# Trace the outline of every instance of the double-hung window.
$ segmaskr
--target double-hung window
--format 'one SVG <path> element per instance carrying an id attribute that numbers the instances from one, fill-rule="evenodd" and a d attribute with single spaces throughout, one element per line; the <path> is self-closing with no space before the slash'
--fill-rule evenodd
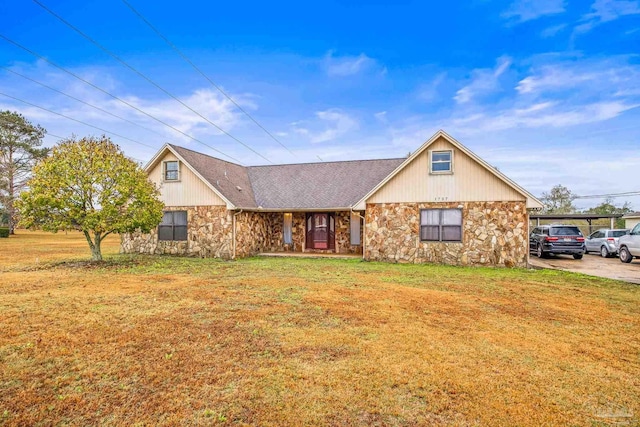
<path id="1" fill-rule="evenodd" d="M 179 174 L 179 161 L 164 161 L 164 181 L 177 181 L 180 179 Z"/>
<path id="2" fill-rule="evenodd" d="M 187 241 L 187 211 L 164 211 L 162 221 L 158 227 L 158 240 L 163 241 Z"/>
<path id="3" fill-rule="evenodd" d="M 420 216 L 420 241 L 462 242 L 462 209 L 422 209 Z"/>
<path id="4" fill-rule="evenodd" d="M 430 172 L 435 174 L 442 173 L 453 173 L 453 150 L 447 150 L 445 151 L 430 151 Z"/>

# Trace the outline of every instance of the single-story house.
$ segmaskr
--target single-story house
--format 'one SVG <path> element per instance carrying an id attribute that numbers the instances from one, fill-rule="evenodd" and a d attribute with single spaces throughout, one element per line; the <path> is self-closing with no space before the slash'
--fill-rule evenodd
<path id="1" fill-rule="evenodd" d="M 622 218 L 625 222 L 625 228 L 629 229 L 633 229 L 639 222 L 640 224 L 640 212 L 632 212 L 625 214 Z"/>
<path id="2" fill-rule="evenodd" d="M 360 254 L 367 260 L 415 263 L 429 262 L 462 265 L 526 266 L 528 262 L 528 210 L 543 208 L 540 201 L 443 131 L 439 131 L 407 158 L 274 165 L 246 167 L 167 143 L 145 167 L 151 181 L 158 185 L 166 209 L 162 222 L 151 234 L 133 233 L 122 235 L 122 251 L 128 253 L 174 254 L 233 259 L 263 252 L 307 252 Z"/>

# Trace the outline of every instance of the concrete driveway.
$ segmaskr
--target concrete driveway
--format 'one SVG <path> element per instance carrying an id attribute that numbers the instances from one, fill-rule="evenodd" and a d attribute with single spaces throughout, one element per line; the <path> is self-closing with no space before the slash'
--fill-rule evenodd
<path id="1" fill-rule="evenodd" d="M 588 254 L 584 256 L 582 260 L 574 260 L 572 256 L 562 255 L 557 255 L 542 259 L 536 257 L 535 254 L 530 254 L 530 264 L 535 268 L 548 268 L 576 272 L 589 275 L 619 280 L 637 284 L 640 284 L 640 259 L 635 259 L 629 264 L 624 264 L 617 258 L 603 258 L 598 254 Z"/>

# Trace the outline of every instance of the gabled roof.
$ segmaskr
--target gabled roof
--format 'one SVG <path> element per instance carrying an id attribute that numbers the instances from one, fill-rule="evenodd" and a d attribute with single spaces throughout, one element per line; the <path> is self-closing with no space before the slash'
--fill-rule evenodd
<path id="1" fill-rule="evenodd" d="M 366 201 L 440 137 L 444 138 L 453 145 L 473 159 L 498 178 L 526 198 L 528 208 L 542 208 L 542 202 L 484 161 L 445 132 L 440 130 L 408 158 L 309 163 L 246 167 L 210 156 L 182 147 L 167 143 L 144 168 L 148 172 L 170 151 L 215 193 L 224 200 L 228 209 L 267 210 L 346 210 L 354 208 L 362 211 Z"/>
<path id="2" fill-rule="evenodd" d="M 450 143 L 455 147 L 470 157 L 486 169 L 490 173 L 492 174 L 526 198 L 527 202 L 527 208 L 536 209 L 540 209 L 544 207 L 541 201 L 499 171 L 483 160 L 470 150 L 452 137 L 442 130 L 439 130 L 417 150 L 405 160 L 392 172 L 382 181 L 373 188 L 354 205 L 356 209 L 360 210 L 364 209 L 366 201 L 386 184 L 409 164 L 426 150 L 430 146 L 441 137 Z"/>
<path id="3" fill-rule="evenodd" d="M 168 144 L 183 160 L 195 169 L 202 178 L 221 193 L 224 199 L 228 200 L 235 207 L 256 207 L 253 189 L 248 174 L 247 168 L 242 166 L 200 153 L 181 147 L 172 144 Z"/>
<path id="4" fill-rule="evenodd" d="M 238 208 L 252 210 L 290 210 L 303 209 L 307 210 L 338 209 L 348 210 L 355 202 L 399 165 L 404 159 L 388 159 L 311 163 L 245 167 L 185 148 L 167 143 L 144 168 L 148 172 L 163 158 L 166 152 L 171 152 L 212 190 L 226 202 L 229 209 Z"/>

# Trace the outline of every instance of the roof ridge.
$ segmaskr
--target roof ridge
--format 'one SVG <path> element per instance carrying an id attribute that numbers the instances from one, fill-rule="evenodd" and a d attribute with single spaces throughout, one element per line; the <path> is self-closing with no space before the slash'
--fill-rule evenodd
<path id="1" fill-rule="evenodd" d="M 325 164 L 347 163 L 360 162 L 376 161 L 399 160 L 403 160 L 406 158 L 400 157 L 396 158 L 387 158 L 365 159 L 341 160 L 334 161 L 312 162 L 308 162 L 288 163 L 268 165 L 263 165 L 247 166 L 247 168 L 260 168 L 265 167 L 288 166 L 304 165 Z"/>

